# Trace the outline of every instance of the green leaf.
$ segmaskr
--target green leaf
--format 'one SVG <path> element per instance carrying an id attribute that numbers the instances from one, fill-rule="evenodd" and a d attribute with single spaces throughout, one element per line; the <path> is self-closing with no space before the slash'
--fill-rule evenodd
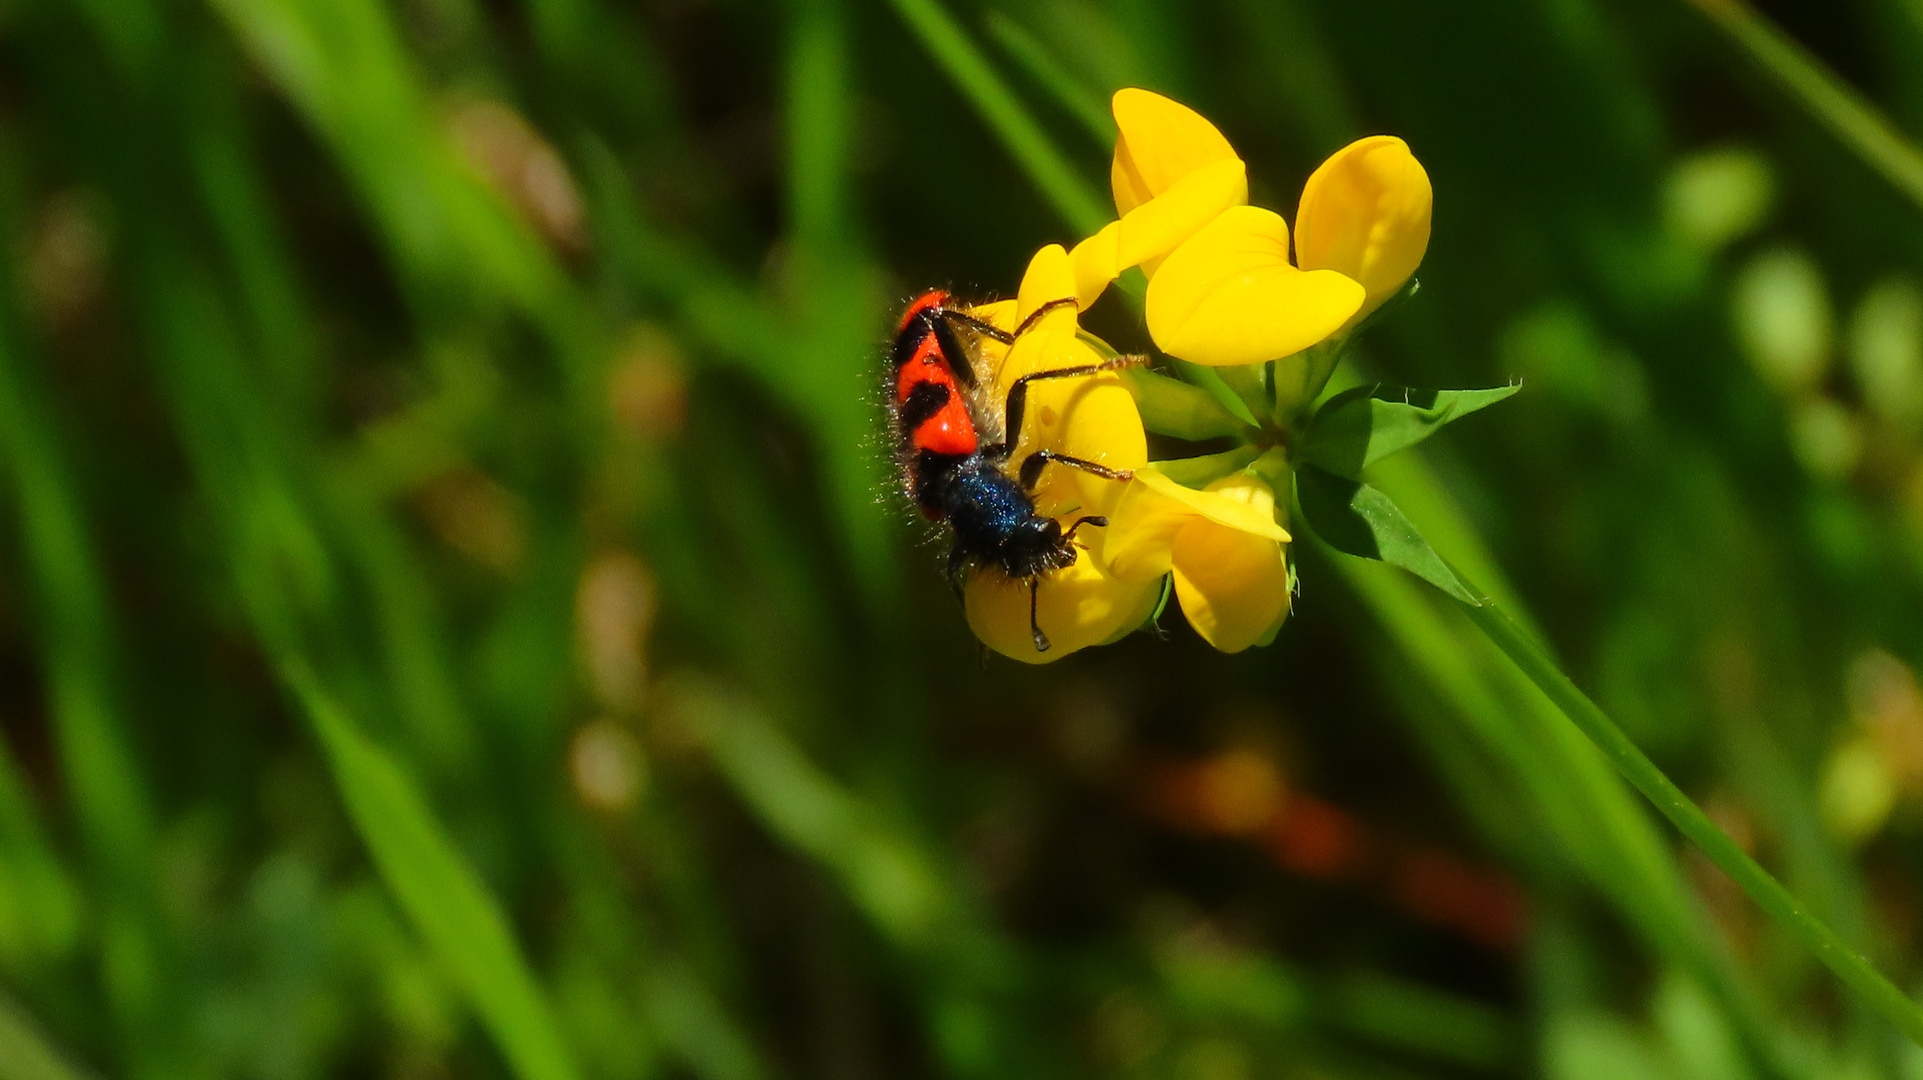
<path id="1" fill-rule="evenodd" d="M 1204 390 L 1226 411 L 1242 423 L 1251 428 L 1260 427 L 1259 422 L 1245 401 L 1228 384 L 1217 369 L 1170 357 L 1170 365 L 1185 381 Z"/>
<path id="2" fill-rule="evenodd" d="M 1334 473 L 1356 479 L 1368 465 L 1427 439 L 1446 424 L 1509 397 L 1520 389 L 1520 384 L 1481 390 L 1433 391 L 1359 386 L 1334 397 L 1315 414 L 1302 445 L 1302 457 Z"/>
<path id="3" fill-rule="evenodd" d="M 354 725 L 301 662 L 284 663 L 284 675 L 307 712 L 325 751 L 344 802 L 381 875 L 417 929 L 464 990 L 516 1075 L 523 1080 L 575 1080 L 578 1076 L 535 979 L 512 934 L 504 912 L 435 819 L 414 781 L 395 759 Z"/>
<path id="4" fill-rule="evenodd" d="M 1482 599 L 1468 588 L 1433 549 L 1384 492 L 1366 484 L 1332 474 L 1311 464 L 1297 470 L 1297 491 L 1302 514 L 1316 534 L 1333 547 L 1348 554 L 1386 562 L 1414 573 L 1466 604 L 1478 607 Z"/>

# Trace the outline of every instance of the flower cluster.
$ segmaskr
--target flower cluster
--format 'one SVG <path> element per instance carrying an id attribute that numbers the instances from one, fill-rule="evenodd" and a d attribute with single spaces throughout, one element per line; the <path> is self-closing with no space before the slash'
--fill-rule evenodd
<path id="1" fill-rule="evenodd" d="M 1428 177 L 1400 139 L 1377 135 L 1349 144 L 1322 164 L 1306 183 L 1296 215 L 1293 254 L 1289 226 L 1278 213 L 1247 204 L 1247 168 L 1218 129 L 1190 108 L 1143 89 L 1123 89 L 1112 100 L 1119 133 L 1110 177 L 1119 218 L 1068 251 L 1051 244 L 1032 259 L 1016 299 L 978 308 L 973 314 L 1007 330 L 1051 300 L 1074 295 L 1077 305 L 1054 308 L 1010 346 L 987 345 L 1000 393 L 1029 372 L 1090 364 L 1115 353 L 1079 326 L 1076 317 L 1132 267 L 1146 277 L 1145 322 L 1157 350 L 1179 361 L 1213 370 L 1217 395 L 1234 394 L 1243 407 L 1223 429 L 1239 437 L 1236 449 L 1203 457 L 1149 463 L 1143 419 L 1181 410 L 1200 390 L 1151 374 L 1037 382 L 1014 461 L 1041 447 L 1133 473 L 1123 482 L 1072 469 L 1049 469 L 1037 491 L 1038 512 L 1052 516 L 1102 514 L 1108 526 L 1080 532 L 1077 562 L 1051 574 L 1038 595 L 1038 620 L 1056 647 L 1039 653 L 1031 640 L 1027 588 L 994 571 L 977 571 L 966 588 L 967 617 L 980 640 L 1005 655 L 1037 664 L 1124 635 L 1153 615 L 1170 587 L 1194 630 L 1220 651 L 1235 652 L 1272 640 L 1288 613 L 1292 588 L 1287 558 L 1291 436 L 1323 387 L 1353 329 L 1408 282 L 1428 246 L 1432 195 Z"/>

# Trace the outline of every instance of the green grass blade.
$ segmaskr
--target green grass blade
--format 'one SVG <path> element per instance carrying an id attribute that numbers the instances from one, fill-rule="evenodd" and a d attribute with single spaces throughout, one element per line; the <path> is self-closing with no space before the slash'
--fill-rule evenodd
<path id="1" fill-rule="evenodd" d="M 853 220 L 851 148 L 855 111 L 847 21 L 840 0 L 806 0 L 791 6 L 785 103 L 788 152 L 788 200 L 792 249 L 787 291 L 795 298 L 795 320 L 802 330 L 787 359 L 814 394 L 807 415 L 816 416 L 824 448 L 873 443 L 879 418 L 868 389 L 876 378 L 868 365 L 878 330 L 886 325 L 881 302 L 881 276 Z M 826 453 L 821 462 L 829 477 L 833 510 L 859 570 L 857 578 L 870 611 L 885 612 L 898 605 L 893 558 L 895 535 L 887 514 L 878 510 L 875 496 L 889 481 L 879 454 Z"/>
<path id="2" fill-rule="evenodd" d="M 885 939 L 904 952 L 922 977 L 920 996 L 928 1025 L 950 1071 L 962 1076 L 998 1077 L 1031 1072 L 1017 1051 L 1023 1020 L 1009 1009 L 995 1007 L 1015 961 L 1012 947 L 973 909 L 958 878 L 936 850 L 904 823 L 830 778 L 793 743 L 754 701 L 723 686 L 687 676 L 664 695 L 664 706 L 701 736 L 724 778 L 776 837 L 833 872 L 851 901 Z"/>
<path id="3" fill-rule="evenodd" d="M 696 1075 L 705 1080 L 759 1080 L 766 1075 L 751 1044 L 691 970 L 683 963 L 671 961 L 653 966 L 644 977 L 646 986 L 645 1007 L 650 1023 Z"/>
<path id="4" fill-rule="evenodd" d="M 1525 795 L 1530 816 L 1543 824 L 1590 882 L 1608 898 L 1654 950 L 1698 975 L 1741 1029 L 1760 1064 L 1771 1077 L 1797 1075 L 1783 1061 L 1776 1035 L 1754 996 L 1738 978 L 1728 956 L 1702 924 L 1676 864 L 1640 805 L 1592 746 L 1560 718 L 1487 644 L 1477 641 L 1472 630 L 1430 601 L 1432 594 L 1409 575 L 1383 564 L 1331 554 L 1332 564 L 1371 611 L 1398 652 L 1484 747 Z M 1433 724 L 1434 716 L 1425 710 L 1419 721 Z M 1433 737 L 1456 738 L 1454 730 Z"/>
<path id="5" fill-rule="evenodd" d="M 1769 915 L 1791 930 L 1823 963 L 1909 1038 L 1923 1046 L 1923 1010 L 1799 901 L 1720 828 L 1659 769 L 1598 706 L 1571 681 L 1527 633 L 1505 614 L 1492 598 L 1461 604 L 1463 611 L 1603 753 L 1614 767 L 1692 842 L 1736 882 Z"/>
<path id="6" fill-rule="evenodd" d="M 1495 1071 L 1516 1060 L 1521 1044 L 1518 1033 L 1501 1013 L 1487 1005 L 1435 991 L 1420 984 L 1372 973 L 1359 972 L 1337 979 L 1323 989 L 1321 1005 L 1342 1028 L 1380 1042 L 1467 1067 Z"/>
<path id="7" fill-rule="evenodd" d="M 1100 95 L 1064 67 L 1056 56 L 1023 25 L 999 10 L 990 10 L 986 20 L 987 30 L 1003 49 L 1088 132 L 1099 149 L 1105 153 L 1111 151 L 1117 132 L 1115 123 Z"/>
<path id="8" fill-rule="evenodd" d="M 106 696 L 111 683 L 106 598 L 80 511 L 61 471 L 64 459 L 55 446 L 42 396 L 30 389 L 18 349 L 0 337 L 0 441 L 14 476 L 27 559 L 37 587 L 43 619 L 55 717 L 70 794 L 83 829 L 103 868 L 124 875 L 139 875 L 151 853 L 154 827 L 149 797 L 117 714 Z"/>
<path id="9" fill-rule="evenodd" d="M 1081 236 L 1091 235 L 1113 218 L 1105 200 L 1095 195 L 977 47 L 936 0 L 891 0 L 894 8 L 1047 199 L 1073 230 Z"/>
<path id="10" fill-rule="evenodd" d="M 598 325 L 554 259 L 502 199 L 458 159 L 448 138 L 432 118 L 429 100 L 387 9 L 367 0 L 215 0 L 238 39 L 328 144 L 355 184 L 405 282 L 423 305 L 503 300 L 530 318 L 556 347 L 581 392 L 593 392 L 585 377 L 596 355 L 590 333 Z"/>
<path id="11" fill-rule="evenodd" d="M 1822 126 L 1918 207 L 1923 209 L 1923 153 L 1879 109 L 1744 0 L 1686 0 L 1713 21 Z"/>
<path id="12" fill-rule="evenodd" d="M 949 905 L 950 892 L 937 873 L 936 860 L 883 822 L 816 768 L 752 705 L 716 687 L 684 685 L 677 701 L 708 742 L 717 762 L 734 787 L 782 839 L 842 873 L 855 902 L 892 938 L 918 949 L 933 947 L 937 930 L 954 916 Z"/>
<path id="13" fill-rule="evenodd" d="M 68 799 L 79 822 L 97 895 L 100 956 L 108 997 L 129 1072 L 156 1077 L 177 1076 L 183 1067 L 183 1032 L 175 1015 L 182 998 L 168 989 L 179 975 L 159 917 L 155 847 L 157 826 L 146 781 L 113 696 L 117 675 L 106 589 L 52 420 L 52 410 L 9 325 L 0 324 L 0 453 L 13 476 L 26 560 L 39 610 L 52 722 Z M 40 915 L 55 933 L 72 932 L 59 925 L 70 917 L 51 907 Z"/>
<path id="14" fill-rule="evenodd" d="M 309 668 L 297 660 L 282 663 L 282 673 L 314 727 L 348 809 L 383 878 L 418 929 L 472 1000 L 517 1076 L 525 1080 L 574 1080 L 578 1076 L 552 1017 L 499 905 L 439 826 L 411 777 L 392 756 L 361 733 L 324 691 Z"/>
<path id="15" fill-rule="evenodd" d="M 385 881 L 434 953 L 449 969 L 517 1076 L 525 1080 L 572 1080 L 577 1074 L 501 909 L 441 830 L 409 772 L 351 722 L 303 657 L 308 637 L 339 630 L 313 614 L 331 612 L 336 602 L 335 569 L 280 446 L 264 422 L 262 404 L 273 397 L 249 391 L 235 328 L 208 276 L 184 244 L 151 253 L 150 280 L 168 284 L 148 294 L 168 298 L 147 313 L 198 481 L 220 513 L 233 576 L 257 635 L 304 707 L 352 820 Z"/>
<path id="16" fill-rule="evenodd" d="M 81 918 L 79 893 L 72 877 L 55 852 L 12 750 L 0 743 L 0 961 L 18 969 L 31 970 L 43 961 L 67 955 L 77 943 Z"/>

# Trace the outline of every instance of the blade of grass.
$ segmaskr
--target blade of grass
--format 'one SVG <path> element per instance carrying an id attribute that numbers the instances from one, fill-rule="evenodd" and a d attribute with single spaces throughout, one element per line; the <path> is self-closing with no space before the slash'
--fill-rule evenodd
<path id="1" fill-rule="evenodd" d="M 249 154 L 225 84 L 209 78 L 205 106 L 191 115 L 188 142 L 189 160 L 245 320 L 250 350 L 273 364 L 265 381 L 283 407 L 279 415 L 306 435 L 314 429 L 317 332 L 269 204 L 256 163 Z M 383 525 L 376 510 L 336 477 L 326 507 L 360 569 L 369 578 L 384 646 L 380 651 L 397 694 L 399 710 L 416 753 L 444 772 L 456 772 L 473 765 L 472 735 L 460 715 L 455 692 L 436 658 L 437 638 L 428 609 L 427 587 L 407 564 L 404 547 Z"/>
<path id="2" fill-rule="evenodd" d="M 795 320 L 802 331 L 788 358 L 813 393 L 808 415 L 817 417 L 823 448 L 872 444 L 879 430 L 870 388 L 874 379 L 869 363 L 877 330 L 883 324 L 880 274 L 855 225 L 851 207 L 851 132 L 855 110 L 846 15 L 839 0 L 795 0 L 790 5 L 785 103 L 789 169 L 788 202 L 792 240 L 787 290 L 796 300 Z M 820 459 L 829 479 L 833 509 L 856 566 L 856 582 L 868 609 L 892 626 L 900 621 L 893 527 L 874 497 L 888 484 L 888 471 L 880 454 L 824 453 Z"/>
<path id="3" fill-rule="evenodd" d="M 1014 1049 L 1023 1040 L 1023 1020 L 1003 1000 L 1014 979 L 1017 953 L 973 907 L 952 868 L 897 815 L 888 814 L 824 774 L 751 698 L 705 679 L 683 675 L 663 690 L 662 707 L 700 736 L 729 785 L 779 839 L 832 871 L 857 909 L 915 964 L 926 1021 L 948 1067 L 960 1075 L 985 1077 L 1036 1074 L 1035 1064 Z"/>
<path id="4" fill-rule="evenodd" d="M 392 756 L 365 736 L 323 689 L 310 667 L 299 658 L 283 658 L 278 667 L 324 747 L 339 790 L 383 877 L 417 927 L 474 1002 L 516 1074 L 526 1080 L 574 1080 L 578 1076 L 540 990 L 495 899 L 444 834 L 410 776 Z"/>
<path id="5" fill-rule="evenodd" d="M 1105 201 L 1091 194 L 1088 183 L 1080 177 L 977 47 L 936 0 L 890 0 L 894 8 L 1047 199 L 1077 235 L 1092 235 L 1111 219 Z"/>
<path id="6" fill-rule="evenodd" d="M 449 903 L 446 891 L 420 879 L 404 889 L 397 883 L 401 865 L 412 865 L 416 878 L 437 864 L 443 877 L 458 855 L 444 840 L 434 841 L 437 827 L 429 816 L 377 846 L 369 829 L 368 800 L 409 803 L 426 815 L 425 800 L 394 788 L 394 777 L 408 781 L 399 760 L 391 758 L 350 786 L 355 763 L 367 764 L 369 742 L 350 726 L 343 735 L 337 724 L 326 746 L 355 819 L 404 908 L 444 958 L 479 925 L 485 933 L 478 947 L 463 944 L 459 953 L 480 967 L 465 969 L 461 981 L 523 1074 L 554 1059 L 553 1023 L 544 1018 L 529 975 L 505 934 L 505 922 L 477 880 L 456 891 L 466 899 L 451 912 L 424 912 L 421 895 L 435 893 L 437 906 Z M 322 509 L 348 544 L 370 588 L 382 632 L 389 679 L 403 712 L 413 715 L 421 747 L 445 766 L 470 758 L 471 718 L 464 715 L 447 663 L 428 588 L 380 504 L 387 486 L 356 484 L 353 471 L 335 470 Z M 669 1016 L 689 1021 L 674 1030 L 699 1033 L 672 1042 L 696 1073 L 714 1080 L 752 1080 L 761 1073 L 752 1048 L 690 970 L 649 971 L 650 1000 L 670 1003 Z M 251 305 L 276 310 L 298 310 L 297 297 L 269 295 L 249 296 Z M 429 840 L 440 846 L 425 862 L 394 856 L 397 845 L 418 847 Z M 463 371 L 449 376 L 485 380 L 488 371 Z M 231 184 L 209 191 L 210 198 L 231 192 Z M 290 290 L 289 278 L 281 274 L 272 282 Z M 401 821 L 386 813 L 379 820 Z M 249 261 L 236 259 L 243 272 Z"/>
<path id="7" fill-rule="evenodd" d="M 53 709 L 70 796 L 100 869 L 130 886 L 143 886 L 155 830 L 151 801 L 116 708 L 109 702 L 111 655 L 105 587 L 99 578 L 91 541 L 62 468 L 63 456 L 46 421 L 50 414 L 43 395 L 30 391 L 17 349 L 0 334 L 0 435 L 14 479 L 27 556 L 43 613 Z"/>
<path id="8" fill-rule="evenodd" d="M 1919 208 L 1923 208 L 1923 153 L 1875 105 L 1831 71 L 1802 46 L 1744 0 L 1684 0 L 1714 22 L 1721 30 L 1820 124 Z"/>
<path id="9" fill-rule="evenodd" d="M 939 929 L 955 917 L 949 902 L 953 892 L 940 881 L 935 860 L 868 812 L 856 799 L 825 776 L 752 705 L 718 687 L 687 682 L 672 699 L 708 743 L 717 764 L 738 792 L 783 839 L 844 875 L 854 899 L 889 937 L 918 950 L 937 945 Z"/>
<path id="10" fill-rule="evenodd" d="M 540 328 L 558 355 L 578 395 L 597 393 L 599 357 L 592 332 L 600 325 L 549 252 L 497 194 L 457 158 L 449 139 L 433 120 L 430 102 L 386 9 L 368 0 L 216 0 L 215 5 L 247 52 L 256 59 L 346 167 L 423 315 L 450 306 L 475 310 L 503 300 Z"/>
<path id="11" fill-rule="evenodd" d="M 192 376 L 176 389 L 201 439 L 200 465 L 227 487 L 219 500 L 239 522 L 257 515 L 245 502 L 276 490 L 282 503 L 311 499 L 359 559 L 387 637 L 384 659 L 403 713 L 414 712 L 425 749 L 459 760 L 469 728 L 444 662 L 440 635 L 427 606 L 427 590 L 377 505 L 388 489 L 353 485 L 351 472 L 339 472 L 316 493 L 292 474 L 293 456 L 238 400 L 295 411 L 312 403 L 281 385 L 248 389 L 250 374 L 235 361 L 231 329 L 221 330 L 218 306 L 203 290 L 198 311 L 203 333 L 177 333 L 171 341 L 181 353 L 198 352 L 200 363 L 179 355 L 174 371 Z M 316 725 L 351 813 L 388 884 L 444 963 L 448 964 L 518 1074 L 557 1077 L 575 1072 L 529 970 L 513 942 L 499 908 L 440 830 L 402 764 L 345 721 L 345 711 L 330 697 L 336 724 Z M 297 628 L 304 622 L 321 628 L 320 639 L 340 640 L 345 631 L 324 625 L 338 615 L 330 603 L 289 606 L 286 590 L 247 586 L 257 627 L 272 651 L 298 650 Z M 259 582 L 272 578 L 282 557 L 242 523 L 233 529 L 237 579 Z M 289 274 L 258 282 L 249 297 L 249 311 L 300 312 Z M 733 1035 L 730 1076 L 751 1075 L 753 1055 L 718 1007 L 703 1013 L 706 1033 Z M 239 176 L 229 169 L 224 184 L 206 184 L 206 196 L 215 204 L 233 196 Z M 207 458 L 222 441 L 239 451 L 228 456 L 251 467 L 231 471 Z M 683 971 L 675 992 L 707 1001 L 704 988 Z M 714 1075 L 708 1048 L 685 1048 L 702 1075 Z M 244 275 L 258 259 L 227 244 L 236 271 Z M 311 667 L 301 659 L 309 699 L 320 689 Z M 256 336 L 270 336 L 275 327 L 257 319 Z M 464 369 L 443 374 L 471 380 L 478 373 Z M 280 427 L 305 432 L 314 425 L 298 422 Z M 467 876 L 448 886 L 450 868 Z"/>
<path id="12" fill-rule="evenodd" d="M 1098 148 L 1105 153 L 1111 149 L 1116 135 L 1116 126 L 1099 94 L 1066 69 L 1054 54 L 1023 25 L 1001 11 L 992 9 L 987 13 L 986 24 L 989 35 L 1090 134 Z"/>
<path id="13" fill-rule="evenodd" d="M 33 970 L 48 960 L 65 957 L 77 945 L 81 926 L 80 895 L 71 875 L 55 851 L 13 752 L 0 742 L 0 960 L 19 970 Z"/>
<path id="14" fill-rule="evenodd" d="M 1434 990 L 1420 984 L 1375 973 L 1358 972 L 1334 980 L 1319 996 L 1323 1007 L 1337 1024 L 1362 1036 L 1454 1064 L 1495 1072 L 1518 1060 L 1522 1041 L 1509 1018 L 1490 1006 Z"/>
<path id="15" fill-rule="evenodd" d="M 1528 798 L 1528 804 L 1590 883 L 1609 899 L 1652 948 L 1703 979 L 1743 1034 L 1763 1073 L 1777 1077 L 1802 1075 L 1788 1063 L 1760 1003 L 1741 981 L 1725 949 L 1706 931 L 1676 865 L 1639 805 L 1592 746 L 1554 714 L 1554 710 L 1522 680 L 1467 627 L 1437 608 L 1413 578 L 1380 564 L 1323 551 L 1381 625 L 1384 632 L 1474 738 L 1484 745 Z"/>
<path id="16" fill-rule="evenodd" d="M 1460 603 L 1465 613 L 1609 760 L 1612 766 L 1773 918 L 1790 929 L 1830 969 L 1908 1037 L 1923 1047 L 1923 1010 L 1794 897 L 1704 813 L 1560 670 L 1533 638 L 1503 612 L 1494 599 L 1486 596 L 1479 604 Z"/>
<path id="17" fill-rule="evenodd" d="M 99 903 L 100 962 L 129 1073 L 160 1076 L 176 1073 L 185 1054 L 175 1014 L 181 997 L 167 990 L 178 977 L 159 917 L 155 855 L 156 821 L 146 781 L 113 696 L 117 674 L 106 588 L 52 422 L 53 411 L 24 358 L 10 318 L 0 316 L 0 449 L 13 478 L 26 557 L 39 611 L 51 716 L 69 801 L 79 822 Z"/>
<path id="18" fill-rule="evenodd" d="M 250 390 L 236 333 L 206 272 L 192 261 L 187 244 L 157 245 L 147 253 L 150 280 L 168 287 L 148 290 L 148 319 L 161 369 L 197 479 L 222 519 L 231 570 L 258 637 L 308 716 L 353 822 L 386 883 L 442 963 L 453 973 L 510 1065 L 523 1080 L 572 1080 L 577 1074 L 498 904 L 445 835 L 406 769 L 350 722 L 307 658 L 308 641 L 331 636 L 308 615 L 333 609 L 332 569 L 285 459 L 286 450 L 268 432 L 273 396 Z"/>

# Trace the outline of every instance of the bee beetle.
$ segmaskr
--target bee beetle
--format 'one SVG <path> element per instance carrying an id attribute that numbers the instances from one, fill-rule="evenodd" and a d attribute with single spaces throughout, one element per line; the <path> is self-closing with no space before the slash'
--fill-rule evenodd
<path id="1" fill-rule="evenodd" d="M 978 390 L 981 338 L 1011 345 L 1052 310 L 1076 303 L 1072 297 L 1050 301 L 1031 313 L 1012 334 L 949 305 L 949 293 L 934 289 L 911 302 L 900 320 L 891 353 L 889 409 L 906 492 L 929 520 L 946 522 L 954 534 L 947 574 L 959 595 L 963 572 L 972 564 L 992 566 L 1029 586 L 1031 634 L 1038 653 L 1051 647 L 1036 618 L 1038 588 L 1044 575 L 1075 563 L 1074 533 L 1083 526 L 1106 526 L 1105 517 L 1080 516 L 1065 531 L 1055 519 L 1037 514 L 1031 494 L 1051 461 L 1110 479 L 1128 480 L 1133 474 L 1042 448 L 1026 456 L 1012 477 L 1006 467 L 1020 439 L 1029 384 L 1041 380 L 1087 376 L 1141 362 L 1142 357 L 1122 356 L 1098 363 L 1034 372 L 1016 380 L 1000 404 Z M 971 338 L 966 349 L 959 330 Z M 984 436 L 1001 440 L 983 444 Z"/>

